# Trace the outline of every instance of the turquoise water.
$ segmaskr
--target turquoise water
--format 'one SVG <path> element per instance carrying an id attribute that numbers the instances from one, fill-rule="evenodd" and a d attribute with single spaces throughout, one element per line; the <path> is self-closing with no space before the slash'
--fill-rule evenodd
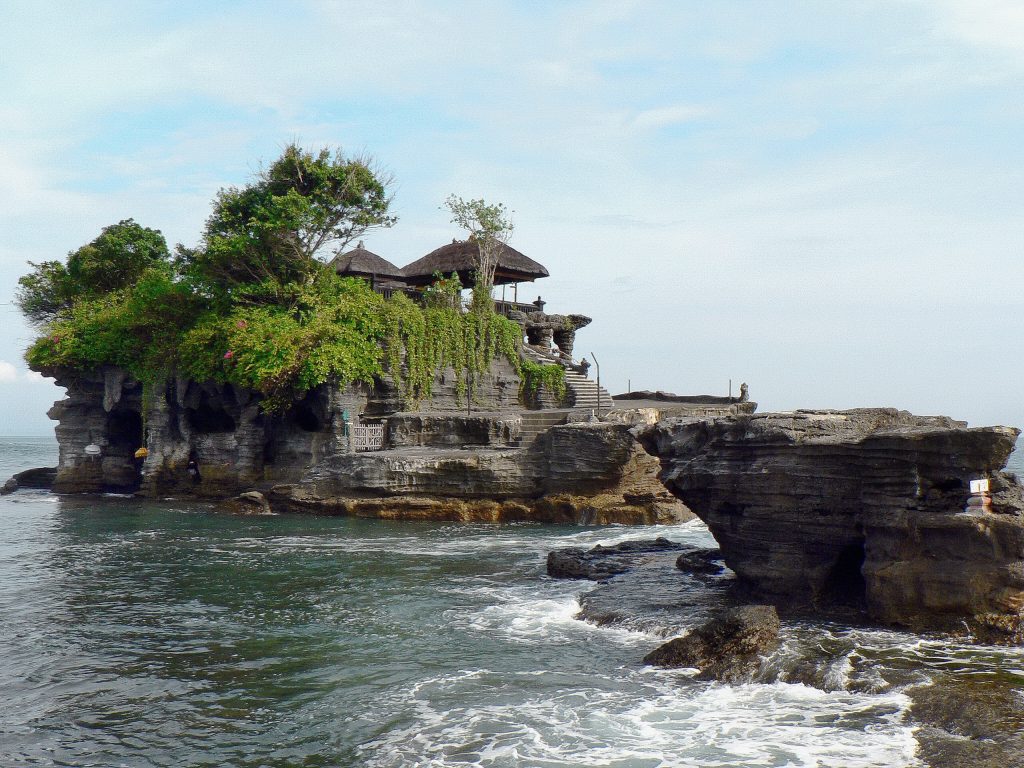
<path id="1" fill-rule="evenodd" d="M 676 766 L 895 766 L 916 764 L 913 730 L 906 717 L 908 697 L 897 687 L 862 682 L 889 669 L 942 670 L 956 664 L 974 674 L 1024 675 L 1024 655 L 1015 650 L 966 648 L 898 633 L 828 624 L 793 626 L 778 659 L 823 654 L 833 667 L 831 691 L 791 682 L 735 686 L 696 682 L 684 673 L 645 669 L 638 660 L 663 640 L 658 631 L 595 627 L 575 619 L 580 594 L 594 585 L 548 579 L 543 572 L 547 550 L 659 535 L 707 546 L 712 539 L 700 524 L 651 528 L 450 525 L 284 516 L 249 518 L 220 515 L 203 505 L 106 497 L 74 499 L 25 490 L 0 501 L 0 765 L 79 766 Z M 53 441 L 2 441 L 0 472 L 53 463 Z M 687 588 L 696 603 L 702 586 L 695 583 Z"/>

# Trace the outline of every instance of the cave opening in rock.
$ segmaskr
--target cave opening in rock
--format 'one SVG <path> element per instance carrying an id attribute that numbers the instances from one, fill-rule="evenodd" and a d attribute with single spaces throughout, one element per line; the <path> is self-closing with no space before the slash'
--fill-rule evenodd
<path id="1" fill-rule="evenodd" d="M 106 426 L 106 437 L 107 441 L 106 458 L 118 460 L 119 466 L 104 466 L 104 489 L 120 492 L 131 492 L 138 489 L 142 478 L 142 461 L 135 458 L 135 451 L 143 445 L 143 421 L 140 413 L 133 410 L 115 410 L 108 415 Z"/>
<path id="2" fill-rule="evenodd" d="M 864 540 L 861 538 L 846 545 L 840 552 L 828 576 L 825 586 L 825 595 L 830 602 L 841 605 L 861 607 L 865 604 L 866 588 L 862 568 L 865 559 Z"/>
<path id="3" fill-rule="evenodd" d="M 268 437 L 263 447 L 263 461 L 265 465 L 272 465 L 276 462 L 278 448 L 272 437 Z"/>
<path id="4" fill-rule="evenodd" d="M 193 409 L 188 409 L 187 417 L 190 427 L 196 432 L 205 434 L 210 433 L 216 433 L 231 432 L 235 430 L 235 421 L 223 407 L 213 407 L 206 402 Z"/>
<path id="5" fill-rule="evenodd" d="M 132 410 L 118 410 L 110 413 L 107 422 L 108 453 L 125 453 L 133 457 L 135 450 L 143 445 L 143 426 L 141 414 Z"/>
<path id="6" fill-rule="evenodd" d="M 302 430 L 308 432 L 316 432 L 321 430 L 323 426 L 322 421 L 315 411 L 313 407 L 306 403 L 301 403 L 292 410 L 291 415 L 291 420 Z"/>

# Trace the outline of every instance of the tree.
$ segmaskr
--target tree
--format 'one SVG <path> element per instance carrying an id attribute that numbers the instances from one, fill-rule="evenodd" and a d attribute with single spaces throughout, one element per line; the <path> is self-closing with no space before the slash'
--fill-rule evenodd
<path id="1" fill-rule="evenodd" d="M 99 236 L 89 243 L 70 253 L 66 265 L 57 261 L 30 263 L 34 271 L 20 278 L 15 300 L 19 307 L 29 320 L 36 324 L 48 323 L 68 313 L 78 298 L 94 298 L 135 284 L 147 270 L 160 264 L 167 264 L 170 256 L 165 239 L 160 231 L 143 227 L 130 218 L 104 228 Z"/>
<path id="2" fill-rule="evenodd" d="M 452 214 L 451 221 L 467 230 L 478 247 L 473 294 L 473 309 L 478 310 L 494 310 L 491 298 L 495 271 L 502 251 L 510 239 L 514 228 L 509 212 L 503 204 L 487 204 L 483 199 L 465 200 L 453 194 L 446 199 L 446 206 Z"/>
<path id="3" fill-rule="evenodd" d="M 231 187 L 220 191 L 205 229 L 202 246 L 194 251 L 182 249 L 178 256 L 185 272 L 211 295 L 228 290 L 234 299 L 280 299 L 281 290 L 290 283 L 308 284 L 318 268 L 317 257 L 342 252 L 349 243 L 375 227 L 390 227 L 397 219 L 389 215 L 388 178 L 380 176 L 366 157 L 346 158 L 340 151 L 320 150 L 315 154 L 291 143 L 277 160 L 259 173 L 253 183 L 242 188 Z"/>

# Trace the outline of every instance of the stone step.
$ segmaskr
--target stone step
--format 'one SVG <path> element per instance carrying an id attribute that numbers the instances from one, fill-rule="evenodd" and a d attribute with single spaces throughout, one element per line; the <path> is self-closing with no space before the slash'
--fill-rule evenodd
<path id="1" fill-rule="evenodd" d="M 522 425 L 519 440 L 515 443 L 515 447 L 526 447 L 533 443 L 537 438 L 551 427 L 556 425 L 565 423 L 567 419 L 567 411 L 525 411 L 520 413 Z"/>
<path id="2" fill-rule="evenodd" d="M 612 402 L 610 394 L 602 387 L 598 387 L 595 381 L 590 379 L 574 370 L 564 369 L 565 384 L 570 391 L 574 409 L 594 410 L 611 406 Z M 542 352 L 525 345 L 523 349 L 524 356 L 535 362 L 556 365 L 561 363 L 555 355 L 546 355 Z"/>

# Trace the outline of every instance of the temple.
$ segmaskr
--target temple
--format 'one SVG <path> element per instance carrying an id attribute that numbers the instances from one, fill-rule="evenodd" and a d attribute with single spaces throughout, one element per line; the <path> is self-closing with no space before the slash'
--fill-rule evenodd
<path id="1" fill-rule="evenodd" d="M 48 413 L 55 421 L 61 458 L 53 488 L 62 492 L 129 491 L 157 497 L 180 492 L 220 498 L 248 490 L 275 491 L 278 505 L 298 505 L 329 513 L 350 513 L 359 505 L 370 514 L 394 514 L 400 499 L 404 514 L 420 515 L 420 504 L 433 505 L 431 515 L 482 516 L 491 519 L 597 520 L 635 522 L 678 519 L 679 509 L 656 480 L 656 464 L 629 435 L 630 424 L 652 421 L 665 412 L 753 410 L 754 404 L 733 401 L 710 403 L 630 402 L 624 411 L 589 373 L 587 362 L 573 358 L 576 332 L 592 322 L 585 314 L 547 314 L 544 301 L 519 302 L 519 287 L 549 276 L 543 265 L 507 245 L 502 251 L 494 275 L 503 297 L 495 301 L 495 310 L 520 327 L 520 342 L 512 356 L 496 355 L 486 367 L 469 373 L 444 365 L 434 372 L 428 395 L 416 396 L 387 370 L 371 382 L 325 383 L 306 391 L 284 413 L 264 410 L 260 393 L 227 383 L 174 378 L 149 393 L 123 370 L 109 365 L 95 371 L 48 371 L 68 393 Z M 463 285 L 472 284 L 476 258 L 473 241 L 453 241 L 400 268 L 360 243 L 329 263 L 339 275 L 362 279 L 385 298 L 399 292 L 420 303 L 438 276 L 458 275 Z"/>

